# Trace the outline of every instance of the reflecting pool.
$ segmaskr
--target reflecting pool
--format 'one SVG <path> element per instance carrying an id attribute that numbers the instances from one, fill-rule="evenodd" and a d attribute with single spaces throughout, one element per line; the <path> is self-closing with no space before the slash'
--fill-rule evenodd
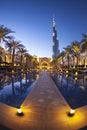
<path id="1" fill-rule="evenodd" d="M 74 74 L 70 75 L 65 73 L 55 73 L 53 77 L 53 79 L 55 82 L 58 88 L 68 103 L 72 108 L 77 108 L 82 106 L 87 105 L 87 74 L 83 74 L 76 76 L 78 75 L 72 75 Z"/>
<path id="2" fill-rule="evenodd" d="M 0 102 L 2 102 L 6 104 L 11 106 L 16 107 L 20 106 L 22 102 L 23 102 L 25 98 L 28 94 L 34 85 L 36 81 L 37 77 L 37 73 L 35 72 L 30 72 L 22 73 L 24 72 L 20 73 L 22 72 L 18 73 L 13 73 L 13 72 L 11 73 L 1 73 L 0 76 Z"/>

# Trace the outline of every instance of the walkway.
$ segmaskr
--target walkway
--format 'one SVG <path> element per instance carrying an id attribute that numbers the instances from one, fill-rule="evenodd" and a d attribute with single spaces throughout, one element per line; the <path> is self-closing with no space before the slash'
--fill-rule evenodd
<path id="1" fill-rule="evenodd" d="M 16 108 L 10 107 L 4 104 L 0 103 L 0 123 L 5 126 L 13 130 L 76 130 L 83 127 L 87 125 L 87 106 L 82 107 L 76 110 L 75 116 L 69 118 L 67 114 L 70 109 L 70 108 L 65 100 L 50 77 L 46 72 L 44 72 L 37 81 L 35 85 L 28 96 L 26 98 L 22 105 L 22 109 L 25 115 L 20 117 L 16 115 Z"/>

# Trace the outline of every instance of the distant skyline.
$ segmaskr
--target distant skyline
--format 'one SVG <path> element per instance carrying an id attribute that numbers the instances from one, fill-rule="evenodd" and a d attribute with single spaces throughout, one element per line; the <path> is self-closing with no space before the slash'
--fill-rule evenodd
<path id="1" fill-rule="evenodd" d="M 55 18 L 57 31 L 58 35 L 59 45 L 60 51 L 62 51 L 64 47 L 65 47 L 75 40 L 80 41 L 82 38 L 82 33 L 83 33 L 87 34 L 87 0 L 0 0 L 0 24 L 6 26 L 16 32 L 16 33 L 12 34 L 15 36 L 16 40 L 22 41 L 21 43 L 24 45 L 31 55 L 35 55 L 41 57 L 52 57 L 52 47 L 53 43 L 52 36 L 52 21 L 53 15 Z"/>

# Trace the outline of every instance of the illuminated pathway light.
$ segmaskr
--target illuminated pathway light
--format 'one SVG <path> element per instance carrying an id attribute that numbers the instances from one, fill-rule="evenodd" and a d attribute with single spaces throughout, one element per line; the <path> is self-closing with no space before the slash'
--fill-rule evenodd
<path id="1" fill-rule="evenodd" d="M 70 116 L 74 116 L 75 112 L 75 110 L 74 109 L 70 109 L 69 113 L 67 114 Z"/>
<path id="2" fill-rule="evenodd" d="M 75 72 L 76 77 L 78 74 L 78 72 Z"/>
<path id="3" fill-rule="evenodd" d="M 18 106 L 17 111 L 17 115 L 22 116 L 23 116 L 23 112 L 20 106 L 19 108 Z"/>

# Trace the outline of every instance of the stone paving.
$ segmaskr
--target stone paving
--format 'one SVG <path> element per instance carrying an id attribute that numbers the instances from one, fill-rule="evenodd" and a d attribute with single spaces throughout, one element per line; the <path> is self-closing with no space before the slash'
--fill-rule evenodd
<path id="1" fill-rule="evenodd" d="M 0 103 L 0 124 L 12 130 L 77 130 L 87 125 L 87 106 L 82 107 L 78 109 L 77 108 L 75 114 L 73 117 L 69 117 L 68 114 L 70 107 L 61 94 L 53 81 L 50 77 L 46 72 L 43 72 L 40 77 L 37 81 L 35 85 L 32 89 L 28 96 L 26 98 L 21 106 L 24 114 L 23 116 L 19 116 L 15 113 L 17 113 L 17 109 L 6 105 L 2 103 Z"/>

